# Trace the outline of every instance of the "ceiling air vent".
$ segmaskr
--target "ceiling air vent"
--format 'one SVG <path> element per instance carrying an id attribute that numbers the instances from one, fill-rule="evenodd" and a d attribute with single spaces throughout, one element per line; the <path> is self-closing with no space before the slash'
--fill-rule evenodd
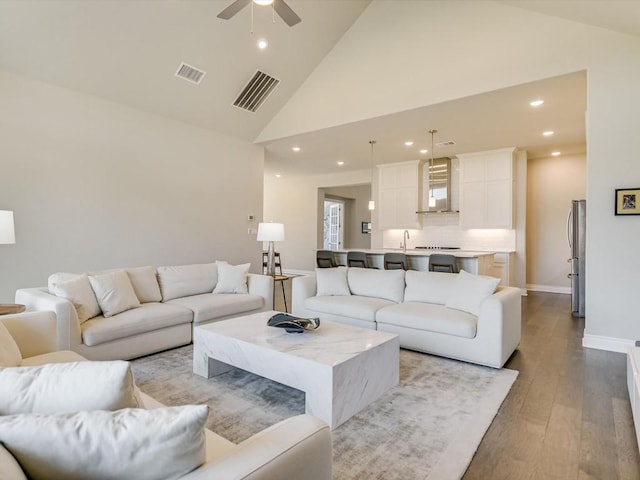
<path id="1" fill-rule="evenodd" d="M 243 89 L 234 102 L 233 105 L 239 108 L 252 112 L 256 112 L 270 94 L 281 81 L 259 70 L 258 69 Z"/>
<path id="2" fill-rule="evenodd" d="M 185 63 L 181 63 L 181 64 L 175 74 L 175 76 L 186 80 L 190 82 L 195 84 L 199 84 L 207 73 L 203 71 L 196 68 Z"/>
<path id="3" fill-rule="evenodd" d="M 440 147 L 444 147 L 456 145 L 454 141 L 444 141 L 442 142 L 436 143 L 436 146 Z"/>

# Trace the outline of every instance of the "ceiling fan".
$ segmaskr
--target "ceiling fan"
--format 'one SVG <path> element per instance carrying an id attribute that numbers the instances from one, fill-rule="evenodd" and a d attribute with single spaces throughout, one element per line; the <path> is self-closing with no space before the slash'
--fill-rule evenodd
<path id="1" fill-rule="evenodd" d="M 288 26 L 293 26 L 302 21 L 301 18 L 286 4 L 284 0 L 235 0 L 233 3 L 219 13 L 216 17 L 223 19 L 229 19 L 253 1 L 256 5 L 265 6 L 272 5 L 275 11 Z"/>

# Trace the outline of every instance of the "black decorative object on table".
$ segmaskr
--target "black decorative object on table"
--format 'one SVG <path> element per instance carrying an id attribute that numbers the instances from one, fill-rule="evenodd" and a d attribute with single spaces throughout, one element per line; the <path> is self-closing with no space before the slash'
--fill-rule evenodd
<path id="1" fill-rule="evenodd" d="M 301 333 L 305 330 L 314 330 L 318 328 L 320 324 L 320 318 L 302 318 L 284 313 L 278 313 L 269 318 L 267 325 L 273 327 L 284 328 L 287 333 Z"/>

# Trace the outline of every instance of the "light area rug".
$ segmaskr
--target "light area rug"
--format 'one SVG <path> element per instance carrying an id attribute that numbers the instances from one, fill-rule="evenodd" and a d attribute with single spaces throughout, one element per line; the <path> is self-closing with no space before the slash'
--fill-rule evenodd
<path id="1" fill-rule="evenodd" d="M 400 384 L 333 431 L 334 463 L 334 479 L 339 480 L 362 479 L 406 480 L 413 479 L 441 480 L 461 479 L 476 450 L 517 376 L 517 371 L 484 367 L 401 349 L 400 358 Z M 199 404 L 209 403 L 210 411 L 207 427 L 236 444 L 280 420 L 304 413 L 304 393 L 261 377 L 236 369 L 211 379 L 202 378 L 192 373 L 192 345 L 132 360 L 136 381 L 141 390 L 167 405 Z"/>

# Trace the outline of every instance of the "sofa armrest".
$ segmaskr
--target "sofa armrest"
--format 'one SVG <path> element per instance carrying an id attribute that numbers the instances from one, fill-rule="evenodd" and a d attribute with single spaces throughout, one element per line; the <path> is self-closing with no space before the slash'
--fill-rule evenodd
<path id="1" fill-rule="evenodd" d="M 309 316 L 304 306 L 305 300 L 316 295 L 317 288 L 317 284 L 315 275 L 308 275 L 306 276 L 294 277 L 292 281 L 292 314 L 303 317 Z"/>
<path id="2" fill-rule="evenodd" d="M 331 433 L 327 424 L 310 415 L 300 415 L 285 420 L 260 432 L 239 444 L 219 460 L 207 463 L 182 478 L 188 480 L 220 479 L 229 480 L 277 480 L 301 478 L 308 480 L 332 480 L 332 446 Z"/>
<path id="3" fill-rule="evenodd" d="M 19 348 L 23 358 L 54 352 L 58 350 L 57 345 L 56 316 L 52 311 L 42 311 L 40 312 L 27 312 L 1 316 L 0 320 L 5 326 L 12 336 Z"/>
<path id="4" fill-rule="evenodd" d="M 74 347 L 81 344 L 81 332 L 80 325 L 75 307 L 69 300 L 55 296 L 49 293 L 47 288 L 29 288 L 17 290 L 15 297 L 16 303 L 24 304 L 31 311 L 50 311 L 54 312 L 57 320 L 57 340 L 58 350 L 75 350 Z"/>
<path id="5" fill-rule="evenodd" d="M 491 354 L 499 354 L 499 366 L 498 361 L 492 362 L 491 366 L 502 367 L 511 354 L 519 345 L 521 337 L 521 292 L 519 288 L 511 287 L 504 287 L 483 301 L 480 308 L 480 314 L 478 318 L 478 335 L 494 339 L 494 344 L 490 347 L 496 350 Z"/>
<path id="6" fill-rule="evenodd" d="M 247 276 L 248 293 L 250 294 L 262 296 L 264 299 L 264 304 L 265 308 L 270 310 L 272 308 L 274 289 L 274 282 L 273 277 L 265 275 L 255 274 L 249 273 Z"/>

